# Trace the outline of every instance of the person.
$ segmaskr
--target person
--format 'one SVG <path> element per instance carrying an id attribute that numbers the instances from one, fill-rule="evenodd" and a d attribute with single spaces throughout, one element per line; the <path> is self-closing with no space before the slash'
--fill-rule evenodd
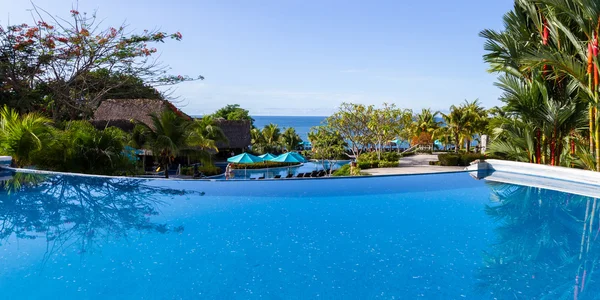
<path id="1" fill-rule="evenodd" d="M 227 164 L 225 171 L 225 179 L 228 180 L 230 178 L 231 174 L 231 164 Z"/>

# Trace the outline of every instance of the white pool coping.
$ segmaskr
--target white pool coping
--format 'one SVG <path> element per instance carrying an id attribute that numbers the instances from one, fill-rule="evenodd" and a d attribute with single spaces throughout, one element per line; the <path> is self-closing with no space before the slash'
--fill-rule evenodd
<path id="1" fill-rule="evenodd" d="M 490 159 L 483 162 L 477 162 L 466 168 L 469 171 L 477 171 L 482 174 L 484 180 L 513 184 L 530 186 L 547 189 L 596 198 L 600 198 L 600 172 L 570 168 L 518 162 Z"/>

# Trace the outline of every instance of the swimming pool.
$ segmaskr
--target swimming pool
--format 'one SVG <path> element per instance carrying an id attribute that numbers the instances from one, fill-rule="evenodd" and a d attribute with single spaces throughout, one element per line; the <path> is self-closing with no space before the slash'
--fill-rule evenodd
<path id="1" fill-rule="evenodd" d="M 600 256 L 597 243 L 600 207 L 594 198 L 520 185 L 473 179 L 469 173 L 332 179 L 269 181 L 184 181 L 68 176 L 54 176 L 17 173 L 5 178 L 0 199 L 0 295 L 5 299 L 38 299 L 58 295 L 63 299 L 305 299 L 309 298 L 340 299 L 462 299 L 516 299 L 563 298 L 594 299 L 600 290 L 595 272 Z"/>

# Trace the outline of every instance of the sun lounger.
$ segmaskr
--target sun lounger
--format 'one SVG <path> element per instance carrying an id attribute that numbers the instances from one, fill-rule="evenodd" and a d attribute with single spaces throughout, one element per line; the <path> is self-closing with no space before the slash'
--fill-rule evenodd
<path id="1" fill-rule="evenodd" d="M 303 177 L 306 178 L 312 177 L 311 176 L 312 173 L 308 172 L 310 173 L 305 173 Z"/>
<path id="2" fill-rule="evenodd" d="M 276 179 L 280 179 L 281 177 L 281 175 L 276 175 L 272 178 Z"/>
<path id="3" fill-rule="evenodd" d="M 317 177 L 317 176 L 319 172 L 317 171 L 313 171 L 310 173 L 310 177 Z"/>
<path id="4" fill-rule="evenodd" d="M 300 178 L 304 177 L 304 173 L 298 173 L 296 176 L 296 178 Z"/>
<path id="5" fill-rule="evenodd" d="M 289 174 L 284 178 L 292 178 L 293 176 L 293 174 Z"/>
<path id="6" fill-rule="evenodd" d="M 256 178 L 259 180 L 265 179 L 265 176 L 261 176 L 261 177 Z"/>

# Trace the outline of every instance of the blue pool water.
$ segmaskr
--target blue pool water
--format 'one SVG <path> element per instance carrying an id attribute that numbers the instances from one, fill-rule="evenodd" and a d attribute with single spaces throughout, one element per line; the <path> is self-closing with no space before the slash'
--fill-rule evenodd
<path id="1" fill-rule="evenodd" d="M 542 189 L 473 179 L 468 173 L 335 179 L 268 181 L 181 181 L 65 176 L 51 176 L 17 173 L 11 178 L 4 178 L 0 202 L 0 293 L 2 299 L 44 299 L 60 295 L 61 299 L 334 299 L 541 299 L 594 299 L 600 290 L 595 272 L 600 256 L 597 246 L 599 209 L 595 199 Z"/>

